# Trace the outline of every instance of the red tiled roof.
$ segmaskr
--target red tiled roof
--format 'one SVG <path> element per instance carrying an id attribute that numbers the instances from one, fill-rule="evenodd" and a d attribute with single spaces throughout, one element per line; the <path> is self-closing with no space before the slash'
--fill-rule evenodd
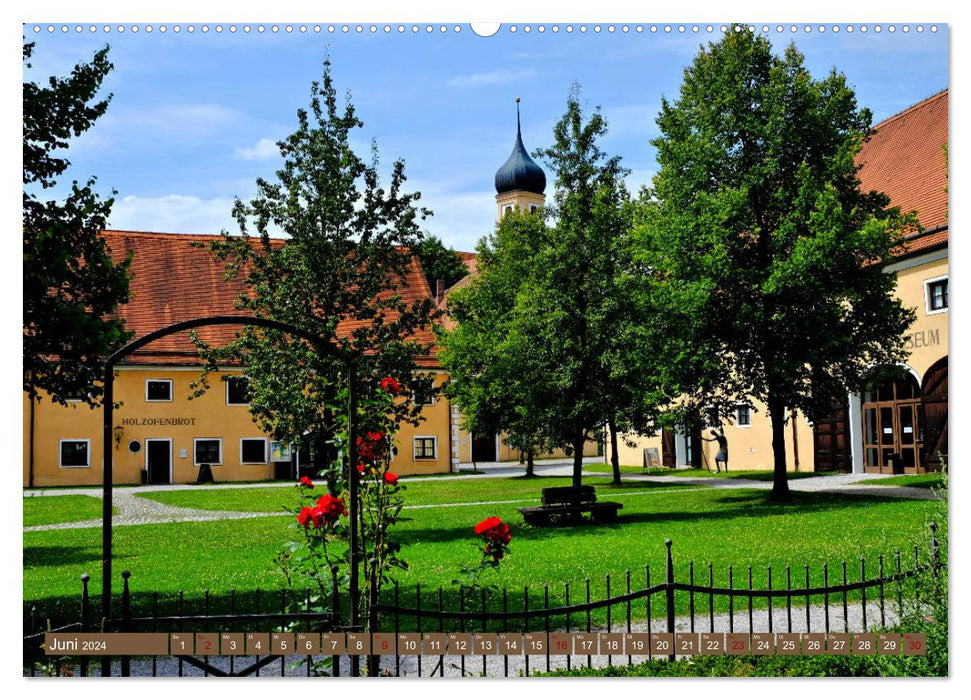
<path id="1" fill-rule="evenodd" d="M 130 301 L 117 312 L 137 338 L 165 326 L 198 317 L 221 315 L 247 315 L 235 308 L 234 301 L 245 288 L 241 280 L 224 280 L 224 265 L 216 260 L 205 245 L 221 237 L 211 235 L 175 234 L 110 230 L 102 232 L 114 258 L 118 262 L 132 252 Z M 127 362 L 133 364 L 202 364 L 187 331 L 157 340 L 129 356 Z M 405 303 L 432 296 L 417 260 L 413 258 L 407 274 L 407 286 L 397 291 Z M 196 329 L 200 339 L 215 345 L 224 345 L 232 341 L 238 328 L 231 326 L 213 326 Z M 417 359 L 418 366 L 438 367 L 437 350 L 431 328 L 418 330 L 414 337 L 420 343 L 433 345 L 429 356 Z M 338 334 L 348 334 L 358 323 L 348 321 L 339 323 Z M 286 245 L 285 240 L 275 239 L 273 245 Z"/>
<path id="2" fill-rule="evenodd" d="M 947 243 L 947 156 L 943 148 L 948 142 L 948 92 L 946 89 L 876 125 L 874 135 L 864 144 L 856 162 L 863 166 L 859 173 L 862 191 L 882 191 L 890 197 L 891 205 L 899 206 L 902 212 L 916 211 L 922 231 L 913 235 L 907 247 L 907 255 Z"/>

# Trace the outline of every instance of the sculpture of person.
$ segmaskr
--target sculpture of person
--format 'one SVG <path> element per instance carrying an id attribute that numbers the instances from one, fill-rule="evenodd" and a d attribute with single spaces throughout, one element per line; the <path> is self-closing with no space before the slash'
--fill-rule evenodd
<path id="1" fill-rule="evenodd" d="M 703 440 L 710 442 L 717 442 L 719 447 L 715 457 L 716 471 L 720 473 L 721 469 L 720 464 L 724 462 L 725 472 L 728 473 L 728 442 L 723 430 L 719 433 L 715 429 L 711 430 L 712 438 L 706 438 L 702 437 Z"/>

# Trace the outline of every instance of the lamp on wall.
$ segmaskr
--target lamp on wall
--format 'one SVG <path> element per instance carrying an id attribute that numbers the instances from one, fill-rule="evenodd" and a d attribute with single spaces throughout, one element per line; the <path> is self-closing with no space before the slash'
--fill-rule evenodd
<path id="1" fill-rule="evenodd" d="M 117 448 L 120 444 L 124 430 L 123 426 L 119 425 L 115 425 L 113 429 L 114 440 Z"/>

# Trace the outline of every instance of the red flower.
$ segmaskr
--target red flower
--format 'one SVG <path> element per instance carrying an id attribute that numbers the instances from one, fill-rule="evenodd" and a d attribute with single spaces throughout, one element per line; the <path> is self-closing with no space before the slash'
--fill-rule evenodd
<path id="1" fill-rule="evenodd" d="M 308 507 L 301 508 L 302 509 L 297 517 L 298 523 L 302 525 L 306 528 L 308 526 L 312 516 L 312 510 Z"/>
<path id="2" fill-rule="evenodd" d="M 398 382 L 394 378 L 388 377 L 381 380 L 380 385 L 382 389 L 393 395 L 397 395 L 401 393 L 401 388 Z"/>
<path id="3" fill-rule="evenodd" d="M 309 477 L 304 476 L 300 478 L 299 484 L 304 487 L 306 487 L 310 489 L 314 489 L 314 484 Z"/>
<path id="4" fill-rule="evenodd" d="M 475 535 L 481 535 L 499 525 L 503 523 L 500 518 L 493 516 L 482 521 L 475 526 Z"/>
<path id="5" fill-rule="evenodd" d="M 334 497 L 329 494 L 324 494 L 317 502 L 317 506 L 313 512 L 320 511 L 320 517 L 329 523 L 333 523 L 338 519 L 340 515 L 347 515 L 347 511 L 344 502 L 339 498 Z M 315 518 L 315 527 L 319 527 Z"/>
<path id="6" fill-rule="evenodd" d="M 323 509 L 319 505 L 310 512 L 311 518 L 314 528 L 319 529 L 322 527 L 325 519 L 325 514 Z"/>
<path id="7" fill-rule="evenodd" d="M 384 450 L 385 434 L 381 432 L 368 432 L 363 436 L 359 436 L 356 441 L 358 456 L 363 459 L 370 460 L 374 460 L 380 458 Z"/>
<path id="8" fill-rule="evenodd" d="M 399 477 L 395 474 L 389 471 L 383 475 L 383 480 L 385 484 L 392 485 L 396 485 Z"/>

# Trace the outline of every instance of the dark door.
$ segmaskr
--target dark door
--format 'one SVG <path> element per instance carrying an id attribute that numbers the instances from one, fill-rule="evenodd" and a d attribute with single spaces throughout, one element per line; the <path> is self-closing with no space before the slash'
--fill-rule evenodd
<path id="1" fill-rule="evenodd" d="M 923 463 L 926 470 L 933 471 L 940 470 L 942 460 L 946 462 L 948 451 L 948 358 L 944 357 L 933 365 L 924 376 L 922 405 L 924 416 L 923 424 L 924 434 L 921 441 L 923 445 Z"/>
<path id="2" fill-rule="evenodd" d="M 171 459 L 171 443 L 167 440 L 146 440 L 147 467 L 147 481 L 151 484 L 165 484 L 170 483 Z"/>
<path id="3" fill-rule="evenodd" d="M 493 462 L 497 461 L 496 446 L 496 437 L 494 435 L 490 436 L 472 437 L 472 462 Z"/>
<path id="4" fill-rule="evenodd" d="M 850 446 L 849 438 L 848 409 L 846 405 L 842 405 L 828 415 L 817 420 L 813 427 L 814 451 L 814 471 L 835 471 L 847 473 L 851 471 Z"/>
<path id="5" fill-rule="evenodd" d="M 663 428 L 661 432 L 661 462 L 664 467 L 674 468 L 676 464 L 675 435 L 673 431 L 667 428 Z"/>

